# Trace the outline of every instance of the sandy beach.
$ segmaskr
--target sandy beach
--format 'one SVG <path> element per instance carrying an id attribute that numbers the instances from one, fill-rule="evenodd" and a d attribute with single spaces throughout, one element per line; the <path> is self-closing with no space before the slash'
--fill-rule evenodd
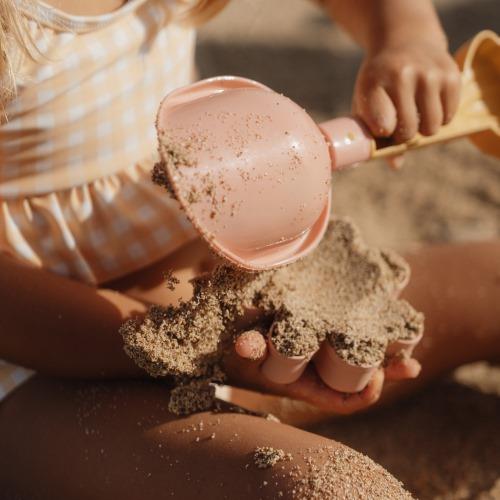
<path id="1" fill-rule="evenodd" d="M 367 414 L 315 425 L 312 430 L 345 443 L 365 453 L 400 479 L 415 496 L 422 499 L 500 499 L 500 367 L 480 363 L 463 367 L 419 394 L 388 408 Z M 373 244 L 393 248 L 401 252 L 423 244 L 447 241 L 478 241 L 500 237 L 500 161 L 484 156 L 466 141 L 457 142 L 408 154 L 404 169 L 398 173 L 377 162 L 333 176 L 335 214 L 350 216 L 361 229 L 364 239 Z M 197 60 L 200 77 L 234 74 L 256 79 L 294 99 L 319 120 L 349 112 L 350 99 L 357 67 L 362 57 L 359 49 L 309 2 L 301 0 L 233 0 L 222 14 L 200 31 Z M 488 28 L 500 32 L 499 0 L 441 0 L 436 2 L 453 50 L 480 30 Z"/>

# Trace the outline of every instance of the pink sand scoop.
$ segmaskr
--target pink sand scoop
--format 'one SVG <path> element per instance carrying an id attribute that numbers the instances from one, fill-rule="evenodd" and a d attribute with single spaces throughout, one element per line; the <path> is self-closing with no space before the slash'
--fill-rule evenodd
<path id="1" fill-rule="evenodd" d="M 188 152 L 189 164 L 167 168 L 176 195 L 192 222 L 219 254 L 241 267 L 257 270 L 291 262 L 315 246 L 323 234 L 329 217 L 331 163 L 328 148 L 321 131 L 304 111 L 289 99 L 254 81 L 235 77 L 217 77 L 182 88 L 168 95 L 161 105 L 157 121 L 158 130 L 165 140 Z"/>
<path id="2" fill-rule="evenodd" d="M 463 89 L 460 107 L 454 120 L 432 137 L 419 136 L 404 144 L 378 144 L 359 121 L 351 117 L 339 118 L 317 125 L 304 110 L 288 98 L 255 81 L 231 76 L 216 77 L 181 88 L 169 94 L 162 102 L 157 117 L 157 127 L 160 139 L 167 149 L 182 152 L 181 161 L 166 162 L 168 176 L 175 194 L 193 224 L 219 254 L 240 267 L 251 270 L 262 270 L 292 262 L 313 250 L 322 238 L 329 218 L 331 197 L 330 183 L 331 171 L 373 158 L 393 155 L 410 149 L 467 135 L 483 150 L 500 157 L 500 41 L 494 33 L 486 31 L 479 34 L 456 54 L 463 71 Z"/>

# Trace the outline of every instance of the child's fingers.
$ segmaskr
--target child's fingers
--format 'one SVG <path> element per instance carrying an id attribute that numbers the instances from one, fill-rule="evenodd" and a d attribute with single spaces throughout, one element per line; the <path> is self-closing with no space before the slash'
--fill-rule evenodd
<path id="1" fill-rule="evenodd" d="M 244 387 L 261 389 L 267 385 L 267 381 L 261 371 L 261 365 L 267 356 L 267 344 L 263 335 L 259 332 L 255 330 L 250 330 L 241 334 L 225 355 L 223 361 L 224 368 L 231 381 L 237 385 Z"/>
<path id="2" fill-rule="evenodd" d="M 361 392 L 352 394 L 344 395 L 343 402 L 342 411 L 338 411 L 339 413 L 348 414 L 363 410 L 377 402 L 380 397 L 383 388 L 385 375 L 383 369 L 378 369 L 366 387 Z"/>
<path id="3" fill-rule="evenodd" d="M 360 85 L 354 104 L 354 113 L 361 117 L 372 133 L 376 137 L 388 137 L 392 135 L 396 129 L 397 121 L 396 110 L 392 101 L 384 88 L 380 86 L 370 87 Z"/>
<path id="4" fill-rule="evenodd" d="M 233 374 L 233 381 L 241 386 L 271 393 L 306 402 L 311 404 L 322 410 L 339 414 L 349 414 L 367 408 L 379 399 L 384 381 L 384 373 L 382 369 L 378 370 L 366 388 L 361 392 L 353 394 L 348 394 L 336 391 L 325 385 L 312 367 L 308 366 L 306 370 L 297 381 L 290 384 L 279 384 L 269 381 L 260 370 L 260 365 L 264 357 L 252 362 L 248 357 L 243 358 L 236 354 L 235 349 L 225 360 L 225 367 L 230 369 Z"/>
<path id="5" fill-rule="evenodd" d="M 414 357 L 409 359 L 404 359 L 389 363 L 385 370 L 386 379 L 392 381 L 396 381 L 416 378 L 419 374 L 421 370 L 421 365 Z"/>
<path id="6" fill-rule="evenodd" d="M 236 354 L 242 358 L 255 362 L 264 360 L 267 354 L 267 344 L 263 335 L 259 332 L 255 330 L 251 330 L 243 333 L 236 340 L 234 347 Z"/>
<path id="7" fill-rule="evenodd" d="M 416 83 L 414 77 L 410 74 L 401 73 L 401 75 L 388 90 L 389 95 L 393 102 L 397 111 L 397 125 L 394 133 L 394 137 L 397 142 L 406 142 L 413 138 L 417 133 L 419 126 L 419 117 L 415 99 L 416 87 Z"/>
<path id="8" fill-rule="evenodd" d="M 312 369 L 308 368 L 304 373 L 299 380 L 286 386 L 285 395 L 292 398 L 305 401 L 325 411 L 346 415 L 365 409 L 376 402 L 379 398 L 382 391 L 384 380 L 384 371 L 381 369 L 376 372 L 374 376 L 365 389 L 358 393 L 349 394 L 336 391 L 326 386 Z"/>
<path id="9" fill-rule="evenodd" d="M 458 108 L 460 97 L 461 78 L 457 66 L 455 69 L 448 72 L 444 80 L 440 94 L 442 105 L 444 118 L 443 119 L 443 123 L 445 124 L 449 123 L 455 114 Z"/>
<path id="10" fill-rule="evenodd" d="M 419 115 L 419 132 L 423 135 L 427 136 L 435 134 L 439 129 L 443 122 L 444 117 L 441 99 L 441 80 L 439 75 L 434 72 L 430 72 L 420 78 L 418 84 L 416 99 Z"/>

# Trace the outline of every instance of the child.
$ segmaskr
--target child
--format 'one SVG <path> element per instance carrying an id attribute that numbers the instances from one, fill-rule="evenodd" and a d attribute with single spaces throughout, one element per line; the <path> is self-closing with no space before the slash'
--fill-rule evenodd
<path id="1" fill-rule="evenodd" d="M 130 381 L 144 375 L 124 354 L 118 328 L 129 315 L 143 314 L 150 303 L 168 304 L 189 293 L 188 280 L 211 265 L 209 255 L 173 202 L 149 180 L 156 143 L 153 127 L 155 109 L 165 92 L 189 82 L 192 74 L 194 38 L 193 23 L 216 12 L 225 1 L 121 0 L 92 1 L 54 0 L 48 2 L 0 0 L 0 74 L 4 115 L 0 132 L 0 358 L 6 360 L 0 367 L 0 396 L 10 395 L 0 404 L 0 485 L 15 498 L 109 498 L 112 494 L 127 498 L 155 498 L 161 493 L 190 498 L 202 491 L 207 498 L 254 498 L 262 483 L 262 475 L 244 468 L 254 447 L 263 443 L 292 451 L 312 447 L 323 457 L 325 446 L 341 447 L 337 443 L 294 429 L 242 414 L 198 415 L 179 421 L 166 412 L 166 388 L 159 383 Z M 375 134 L 406 140 L 418 130 L 429 135 L 452 117 L 458 97 L 458 72 L 447 50 L 445 38 L 430 1 L 368 0 L 356 2 L 324 1 L 325 6 L 368 52 L 358 79 L 354 106 Z M 291 386 L 276 387 L 261 379 L 257 364 L 233 358 L 234 380 L 245 378 L 244 383 L 310 401 L 327 410 L 347 413 L 373 404 L 381 392 L 384 377 L 381 371 L 362 393 L 347 398 L 323 387 L 310 374 Z M 189 433 L 181 431 L 190 425 L 213 426 L 217 438 L 195 448 Z M 492 324 L 480 341 L 481 353 L 465 352 L 442 363 L 445 368 L 478 356 L 490 345 Z M 419 368 L 414 360 L 391 367 L 388 374 L 397 379 L 415 377 Z M 291 496 L 291 479 L 286 475 L 270 485 L 265 494 Z M 439 311 L 416 299 L 415 306 L 431 314 L 427 337 L 434 338 L 432 314 L 445 315 L 449 305 L 445 301 Z M 162 274 L 170 268 L 183 283 L 174 293 L 164 288 Z M 445 273 L 441 287 L 454 277 L 447 259 L 438 254 L 432 264 Z M 430 267 L 422 270 L 416 296 L 423 295 L 434 278 Z M 64 379 L 121 379 L 120 381 L 80 383 Z M 470 255 L 484 265 L 481 252 L 494 252 L 488 247 Z M 371 481 L 383 485 L 388 479 L 380 473 Z"/>

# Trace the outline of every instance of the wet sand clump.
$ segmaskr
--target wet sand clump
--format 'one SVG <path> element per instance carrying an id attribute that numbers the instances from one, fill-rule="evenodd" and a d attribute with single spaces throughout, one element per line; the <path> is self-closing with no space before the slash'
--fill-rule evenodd
<path id="1" fill-rule="evenodd" d="M 382 363 L 388 343 L 419 336 L 423 327 L 423 317 L 408 304 L 395 298 L 407 281 L 409 272 L 407 264 L 396 254 L 366 247 L 352 223 L 344 219 L 334 219 L 330 223 L 324 238 L 318 248 L 309 256 L 291 265 L 274 270 L 257 273 L 250 273 L 222 264 L 211 273 L 193 280 L 193 298 L 174 307 L 153 306 L 143 320 L 130 320 L 121 329 L 126 351 L 138 365 L 155 377 L 171 376 L 179 382 L 195 378 L 213 379 L 213 373 L 225 350 L 231 346 L 237 332 L 232 324 L 250 308 L 258 308 L 270 327 L 271 340 L 278 351 L 287 356 L 309 355 L 318 349 L 325 338 L 335 347 L 340 357 L 354 364 L 363 366 Z"/>
<path id="2" fill-rule="evenodd" d="M 168 410 L 175 415 L 184 415 L 211 410 L 215 405 L 215 386 L 203 380 L 195 380 L 185 384 L 178 385 L 171 391 L 169 401 Z"/>
<path id="3" fill-rule="evenodd" d="M 174 199 L 176 199 L 175 191 L 172 185 L 168 176 L 167 170 L 164 162 L 157 162 L 153 167 L 151 177 L 152 181 L 156 184 L 165 188 L 169 195 Z"/>
<path id="4" fill-rule="evenodd" d="M 253 460 L 256 467 L 262 469 L 269 468 L 275 466 L 279 462 L 286 460 L 291 460 L 292 458 L 290 454 L 286 454 L 282 449 L 273 448 L 268 446 L 262 447 L 257 447 L 254 452 L 253 456 Z"/>
<path id="5" fill-rule="evenodd" d="M 356 366 L 368 367 L 377 365 L 384 359 L 386 347 L 386 342 L 380 338 L 376 338 L 376 334 L 373 338 L 367 336 L 361 337 L 354 335 L 349 335 L 350 327 L 346 327 L 341 333 L 337 333 L 329 334 L 327 339 L 330 344 L 335 350 L 336 354 L 342 359 Z"/>

